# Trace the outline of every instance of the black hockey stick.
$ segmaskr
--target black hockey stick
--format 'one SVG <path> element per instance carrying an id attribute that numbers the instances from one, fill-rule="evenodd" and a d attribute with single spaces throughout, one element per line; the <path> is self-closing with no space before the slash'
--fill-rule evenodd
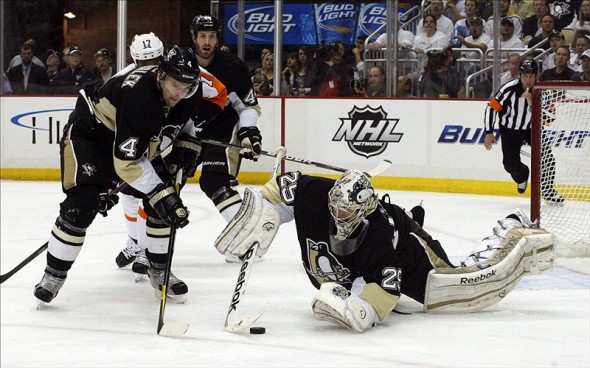
<path id="1" fill-rule="evenodd" d="M 30 255 L 13 269 L 5 274 L 0 276 L 0 284 L 1 284 L 12 276 L 42 253 L 48 248 L 48 240 L 38 249 Z M 114 189 L 109 195 L 115 195 L 128 186 L 128 183 L 123 182 Z M 172 143 L 170 146 L 155 155 L 154 158 L 160 156 L 164 157 L 170 153 L 172 149 Z"/>
<path id="2" fill-rule="evenodd" d="M 167 298 L 167 292 L 169 285 L 171 271 L 171 267 L 175 241 L 177 226 L 173 223 L 171 226 L 168 248 L 166 265 L 164 277 L 164 284 L 162 285 L 161 294 L 157 334 L 163 336 L 179 336 L 183 334 L 188 330 L 189 324 L 185 321 L 164 322 L 164 316 Z M 182 180 L 183 170 L 181 167 L 176 174 L 175 189 L 178 195 L 180 191 L 180 187 Z"/>
<path id="3" fill-rule="evenodd" d="M 240 304 L 242 300 L 254 261 L 254 257 L 258 248 L 259 242 L 254 242 L 250 247 L 244 256 L 240 270 L 227 313 L 225 321 L 224 329 L 229 332 L 236 332 L 248 327 L 258 320 L 264 311 L 260 312 L 255 315 L 242 318 L 239 315 Z M 271 176 L 271 180 L 277 177 L 283 156 L 287 153 L 285 147 L 280 146 L 275 152 L 275 162 Z"/>
<path id="4" fill-rule="evenodd" d="M 285 160 L 299 163 L 339 172 L 346 172 L 347 169 L 331 165 L 286 155 L 282 158 Z M 378 166 L 371 170 L 364 173 L 368 176 L 371 177 L 379 175 L 386 171 L 393 163 L 389 160 L 385 159 L 380 162 Z M 201 142 L 207 144 L 236 149 L 241 149 L 246 148 L 241 146 L 208 139 L 202 139 Z M 260 153 L 262 155 L 276 158 L 277 154 L 262 150 Z"/>

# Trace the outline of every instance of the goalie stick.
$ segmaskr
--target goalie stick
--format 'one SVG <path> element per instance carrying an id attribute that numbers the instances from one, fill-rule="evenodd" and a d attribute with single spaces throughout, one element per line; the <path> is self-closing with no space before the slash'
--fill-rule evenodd
<path id="1" fill-rule="evenodd" d="M 258 248 L 258 242 L 254 242 L 250 247 L 244 256 L 230 303 L 227 313 L 224 327 L 225 331 L 232 332 L 237 332 L 252 325 L 256 321 L 260 318 L 264 311 L 260 312 L 253 316 L 243 317 L 239 317 L 239 310 L 254 261 L 254 257 Z M 275 161 L 270 180 L 274 179 L 277 175 L 281 164 L 282 159 L 286 153 L 286 149 L 281 146 L 275 152 Z"/>
<path id="2" fill-rule="evenodd" d="M 282 158 L 285 160 L 299 163 L 317 167 L 324 169 L 331 170 L 339 172 L 346 172 L 347 169 L 331 165 L 286 155 Z M 385 159 L 380 162 L 375 168 L 365 173 L 367 176 L 372 177 L 377 176 L 383 173 L 391 167 L 392 163 L 390 160 Z M 218 141 L 206 139 L 202 139 L 201 143 L 209 144 L 239 150 L 245 148 L 239 145 L 230 144 Z M 262 150 L 261 150 L 260 154 L 266 156 L 273 157 L 277 157 L 277 154 Z"/>
<path id="3" fill-rule="evenodd" d="M 174 248 L 176 232 L 177 228 L 174 222 L 171 226 L 170 235 L 168 245 L 167 259 L 166 264 L 164 278 L 164 283 L 161 287 L 161 293 L 159 314 L 157 330 L 157 334 L 161 336 L 179 336 L 185 333 L 188 329 L 189 323 L 185 321 L 164 322 L 164 316 L 167 298 L 167 292 L 169 285 L 171 270 L 171 266 Z M 182 180 L 183 170 L 181 167 L 176 174 L 175 189 L 178 195 L 180 191 L 180 187 Z"/>
<path id="4" fill-rule="evenodd" d="M 48 241 L 30 255 L 10 271 L 5 274 L 0 275 L 0 284 L 7 280 L 42 253 L 48 248 Z M 161 156 L 165 157 L 171 152 L 172 148 L 172 144 L 157 154 L 151 159 Z M 128 183 L 123 182 L 108 195 L 115 195 L 128 186 Z"/>

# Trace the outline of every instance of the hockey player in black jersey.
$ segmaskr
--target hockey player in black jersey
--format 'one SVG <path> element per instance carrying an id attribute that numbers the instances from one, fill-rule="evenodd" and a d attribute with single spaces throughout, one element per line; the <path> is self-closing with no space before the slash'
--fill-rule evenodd
<path id="1" fill-rule="evenodd" d="M 357 332 L 362 332 L 385 320 L 396 306 L 402 294 L 422 303 L 427 312 L 449 311 L 458 312 L 481 310 L 503 299 L 524 275 L 542 273 L 552 269 L 554 256 L 552 235 L 541 229 L 536 228 L 524 214 L 518 210 L 498 223 L 493 235 L 484 239 L 478 247 L 457 267 L 452 264 L 439 242 L 433 238 L 399 206 L 380 200 L 366 175 L 356 170 L 349 170 L 338 180 L 303 175 L 299 172 L 288 172 L 267 183 L 260 191 L 250 188 L 246 188 L 242 208 L 216 240 L 216 247 L 221 253 L 246 254 L 254 243 L 258 243 L 257 253 L 263 254 L 267 251 L 280 225 L 294 219 L 304 268 L 311 282 L 319 291 L 312 300 L 312 309 L 316 318 L 344 326 Z"/>
<path id="2" fill-rule="evenodd" d="M 35 286 L 34 295 L 43 302 L 51 302 L 57 295 L 82 247 L 87 229 L 93 221 L 97 213 L 105 214 L 117 201 L 116 196 L 109 196 L 108 192 L 122 181 L 144 194 L 144 206 L 148 216 L 147 232 L 154 235 L 150 238 L 149 250 L 150 268 L 149 275 L 153 288 L 158 289 L 162 284 L 171 224 L 181 228 L 187 225 L 189 212 L 176 192 L 170 179 L 172 175 L 162 168 L 161 158 L 151 161 L 163 147 L 164 136 L 176 146 L 171 153 L 177 157 L 182 157 L 186 147 L 190 146 L 190 137 L 183 129 L 188 118 L 183 114 L 177 118 L 173 117 L 172 109 L 200 91 L 200 71 L 193 50 L 173 47 L 163 61 L 157 66 L 139 67 L 128 74 L 111 78 L 104 85 L 82 91 L 66 126 L 60 146 L 62 185 L 66 198 L 61 204 L 59 213 L 49 239 L 47 264 L 42 280 Z M 182 299 L 188 290 L 185 283 L 171 275 L 169 293 Z"/>
<path id="3" fill-rule="evenodd" d="M 235 55 L 218 49 L 220 41 L 221 25 L 215 17 L 208 15 L 198 15 L 193 19 L 190 29 L 199 64 L 209 72 L 217 77 L 227 88 L 229 103 L 219 117 L 201 132 L 202 137 L 227 143 L 240 144 L 245 147 L 241 152 L 212 145 L 204 145 L 199 158 L 199 162 L 202 166 L 200 181 L 201 188 L 212 201 L 225 220 L 229 222 L 240 206 L 241 198 L 238 192 L 231 187 L 239 172 L 241 157 L 257 160 L 261 149 L 262 136 L 257 126 L 258 119 L 261 113 L 247 65 Z"/>

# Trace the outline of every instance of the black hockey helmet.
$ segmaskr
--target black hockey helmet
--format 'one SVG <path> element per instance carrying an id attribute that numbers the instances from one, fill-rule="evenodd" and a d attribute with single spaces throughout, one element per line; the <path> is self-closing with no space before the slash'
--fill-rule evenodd
<path id="1" fill-rule="evenodd" d="M 174 45 L 161 63 L 162 75 L 162 80 L 169 76 L 183 83 L 191 83 L 195 84 L 199 81 L 200 73 L 199 65 L 193 50 L 190 48 L 186 48 Z"/>
<path id="2" fill-rule="evenodd" d="M 191 34 L 194 36 L 198 31 L 215 31 L 219 34 L 222 30 L 221 24 L 219 22 L 216 17 L 209 15 L 197 15 L 193 20 L 190 27 Z"/>
<path id="3" fill-rule="evenodd" d="M 538 65 L 536 61 L 531 59 L 525 59 L 523 60 L 522 60 L 519 66 L 519 70 L 521 74 L 535 74 L 535 76 L 538 72 Z"/>

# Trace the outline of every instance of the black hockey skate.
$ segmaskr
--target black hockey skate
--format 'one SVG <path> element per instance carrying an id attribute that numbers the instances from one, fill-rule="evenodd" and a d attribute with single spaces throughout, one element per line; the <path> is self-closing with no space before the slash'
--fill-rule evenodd
<path id="1" fill-rule="evenodd" d="M 48 266 L 45 271 L 43 276 L 40 282 L 35 286 L 34 293 L 35 297 L 42 302 L 49 303 L 56 297 L 59 291 L 63 285 L 65 281 L 67 276 L 67 272 L 63 271 L 58 271 Z"/>

